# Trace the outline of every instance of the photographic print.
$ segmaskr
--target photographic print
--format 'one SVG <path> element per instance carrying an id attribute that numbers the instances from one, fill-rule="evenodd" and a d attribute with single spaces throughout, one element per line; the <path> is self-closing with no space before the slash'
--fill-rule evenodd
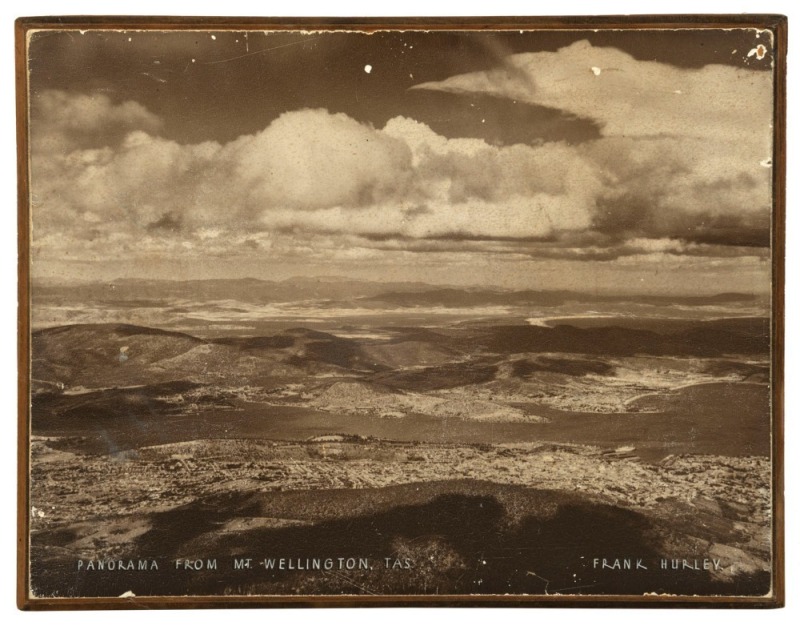
<path id="1" fill-rule="evenodd" d="M 20 607 L 64 609 L 148 606 L 486 604 L 781 606 L 782 602 L 782 337 L 785 17 L 775 16 L 653 18 L 290 20 L 202 18 L 31 18 L 17 21 L 20 181 Z"/>

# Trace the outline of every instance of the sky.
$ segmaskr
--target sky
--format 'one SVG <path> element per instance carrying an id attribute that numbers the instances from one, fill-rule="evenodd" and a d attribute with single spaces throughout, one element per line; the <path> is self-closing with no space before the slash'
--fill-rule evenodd
<path id="1" fill-rule="evenodd" d="M 754 30 L 449 32 L 307 33 L 198 31 L 168 32 L 67 30 L 34 32 L 30 41 L 32 275 L 39 280 L 78 280 L 147 277 L 178 279 L 335 275 L 366 279 L 517 288 L 658 293 L 768 292 L 770 255 L 772 67 L 770 36 Z"/>

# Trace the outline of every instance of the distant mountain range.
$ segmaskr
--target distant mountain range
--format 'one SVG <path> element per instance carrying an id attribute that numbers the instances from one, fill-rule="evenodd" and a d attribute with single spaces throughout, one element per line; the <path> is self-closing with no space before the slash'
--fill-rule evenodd
<path id="1" fill-rule="evenodd" d="M 395 304 L 399 306 L 437 306 L 458 307 L 496 305 L 520 306 L 524 305 L 543 306 L 557 306 L 570 302 L 598 303 L 621 302 L 633 302 L 641 304 L 698 306 L 750 302 L 755 302 L 759 300 L 757 295 L 737 293 L 724 293 L 708 296 L 600 295 L 567 291 L 536 291 L 532 290 L 512 291 L 503 291 L 476 289 L 460 289 L 446 288 L 410 292 L 388 291 L 365 299 Z"/>
<path id="2" fill-rule="evenodd" d="M 423 283 L 382 283 L 348 280 L 332 280 L 328 277 L 319 279 L 293 279 L 285 281 L 268 281 L 250 278 L 230 280 L 220 279 L 177 281 L 133 279 L 123 279 L 111 282 L 68 285 L 33 285 L 33 298 L 59 298 L 69 301 L 114 302 L 131 302 L 136 301 L 152 303 L 168 301 L 177 299 L 201 302 L 206 301 L 232 300 L 255 304 L 312 300 L 332 300 L 347 301 L 357 298 L 374 296 L 383 292 L 420 291 L 431 287 Z"/>
<path id="3" fill-rule="evenodd" d="M 768 296 L 740 293 L 724 293 L 712 295 L 653 295 L 599 294 L 568 291 L 512 290 L 460 287 L 437 287 L 417 282 L 379 282 L 333 277 L 295 278 L 280 281 L 270 281 L 250 278 L 177 281 L 136 279 L 122 279 L 111 282 L 66 285 L 33 283 L 32 294 L 34 299 L 73 302 L 119 303 L 133 306 L 156 305 L 178 299 L 198 302 L 228 300 L 257 304 L 319 300 L 353 303 L 358 301 L 365 306 L 376 307 L 382 303 L 397 307 L 433 306 L 462 307 L 494 305 L 505 306 L 558 306 L 569 302 L 592 303 L 634 302 L 638 304 L 696 306 L 742 303 L 768 303 Z"/>

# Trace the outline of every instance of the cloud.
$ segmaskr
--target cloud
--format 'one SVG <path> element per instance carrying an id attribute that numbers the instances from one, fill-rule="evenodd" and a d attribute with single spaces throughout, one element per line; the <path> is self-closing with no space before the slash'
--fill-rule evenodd
<path id="1" fill-rule="evenodd" d="M 745 147 L 723 138 L 710 137 L 706 139 L 670 137 L 645 138 L 611 137 L 586 144 L 580 147 L 592 161 L 605 164 L 605 184 L 596 199 L 597 210 L 593 220 L 593 230 L 618 238 L 637 237 L 668 237 L 703 243 L 763 246 L 769 246 L 771 194 L 771 170 L 751 163 Z"/>
<path id="2" fill-rule="evenodd" d="M 419 84 L 413 88 L 465 94 L 486 94 L 554 108 L 599 122 L 603 136 L 649 136 L 666 134 L 687 137 L 729 137 L 759 145 L 769 156 L 770 117 L 764 113 L 771 111 L 772 96 L 771 73 L 730 66 L 710 65 L 697 69 L 680 68 L 660 62 L 638 60 L 623 51 L 610 47 L 595 47 L 583 40 L 553 52 L 524 53 L 508 56 L 502 66 L 489 70 L 453 76 L 442 81 Z"/>
<path id="3" fill-rule="evenodd" d="M 553 108 L 597 122 L 603 137 L 574 147 L 574 151 L 603 170 L 602 188 L 594 196 L 593 230 L 620 239 L 635 237 L 667 237 L 702 243 L 757 246 L 769 246 L 771 191 L 771 170 L 761 164 L 771 157 L 772 73 L 713 64 L 697 69 L 680 68 L 653 61 L 640 61 L 617 49 L 596 47 L 583 40 L 556 51 L 510 55 L 502 66 L 485 71 L 454 76 L 438 82 L 420 84 L 414 88 L 460 94 L 485 94 Z"/>
<path id="4" fill-rule="evenodd" d="M 97 259 L 120 254 L 216 255 L 235 248 L 249 254 L 300 256 L 325 249 L 345 258 L 347 246 L 358 247 L 360 259 L 375 256 L 362 250 L 483 255 L 507 257 L 603 261 L 645 255 L 730 256 L 754 247 L 752 255 L 762 258 L 770 240 L 770 169 L 759 164 L 769 154 L 768 109 L 763 96 L 744 87 L 740 97 L 754 96 L 758 104 L 730 104 L 728 78 L 744 85 L 760 84 L 768 73 L 714 66 L 692 71 L 634 59 L 615 49 L 594 49 L 584 42 L 553 53 L 513 55 L 497 70 L 459 76 L 420 88 L 518 98 L 586 116 L 591 108 L 604 136 L 575 145 L 562 141 L 496 146 L 474 138 L 444 138 L 425 124 L 398 116 L 379 129 L 318 108 L 286 112 L 259 132 L 224 143 L 181 144 L 159 135 L 163 122 L 136 102 L 113 103 L 107 96 L 47 91 L 34 97 L 32 116 L 32 189 L 34 248 L 44 254 Z M 663 104 L 670 95 L 647 93 L 657 83 L 666 89 L 678 88 L 697 111 Z M 703 98 L 694 94 L 703 80 L 708 80 Z"/>
<path id="5" fill-rule="evenodd" d="M 236 231 L 258 226 L 265 211 L 299 211 L 335 207 L 351 208 L 371 205 L 390 197 L 401 196 L 411 172 L 410 151 L 403 143 L 341 115 L 307 110 L 283 114 L 261 133 L 241 137 L 223 146 L 213 141 L 187 146 L 137 129 L 127 133 L 117 144 L 94 148 L 65 150 L 66 142 L 36 144 L 33 149 L 34 223 L 42 229 L 77 230 L 86 222 L 99 221 L 119 229 L 179 232 L 187 236 L 197 229 L 215 224 Z M 61 119 L 57 117 L 47 124 L 48 134 L 57 135 Z M 111 114 L 91 116 L 98 129 L 103 128 Z M 80 127 L 91 136 L 89 120 Z M 69 122 L 60 134 L 67 135 L 72 127 Z M 82 96 L 70 107 L 81 106 Z M 150 120 L 147 114 L 136 119 Z"/>
<path id="6" fill-rule="evenodd" d="M 68 93 L 60 90 L 46 90 L 32 94 L 30 106 L 31 124 L 31 137 L 34 150 L 38 152 L 58 152 L 65 153 L 79 148 L 100 147 L 115 144 L 131 131 L 140 130 L 150 133 L 157 133 L 163 125 L 162 120 L 137 102 L 130 101 L 114 104 L 108 96 L 99 93 L 91 94 Z"/>
<path id="7" fill-rule="evenodd" d="M 79 239 L 99 239 L 111 232 L 146 233 L 150 236 L 194 238 L 202 228 L 215 227 L 234 233 L 261 231 L 352 234 L 379 237 L 395 235 L 412 238 L 467 237 L 478 239 L 548 237 L 558 232 L 585 229 L 590 225 L 593 197 L 602 184 L 596 167 L 561 143 L 526 146 L 493 147 L 480 140 L 444 139 L 420 123 L 401 118 L 392 119 L 384 129 L 376 129 L 343 115 L 320 110 L 303 110 L 285 113 L 258 134 L 243 136 L 224 145 L 212 141 L 188 146 L 136 129 L 106 147 L 75 148 L 65 153 L 40 144 L 34 151 L 34 225 L 37 233 L 70 232 Z M 116 110 L 89 118 L 101 129 Z M 80 126 L 91 136 L 91 123 Z M 59 117 L 48 126 L 58 129 Z M 136 119 L 150 120 L 146 111 Z"/>
<path id="8" fill-rule="evenodd" d="M 285 113 L 257 135 L 240 138 L 226 147 L 221 158 L 233 160 L 236 179 L 246 186 L 254 202 L 264 205 L 300 209 L 317 209 L 335 206 L 354 207 L 374 205 L 388 198 L 402 196 L 412 174 L 410 150 L 404 142 L 362 124 L 343 114 L 331 114 L 323 109 Z"/>

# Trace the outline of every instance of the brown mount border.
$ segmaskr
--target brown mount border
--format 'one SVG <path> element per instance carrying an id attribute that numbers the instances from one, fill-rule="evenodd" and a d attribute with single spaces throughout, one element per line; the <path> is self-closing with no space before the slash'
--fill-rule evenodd
<path id="1" fill-rule="evenodd" d="M 18 460 L 17 607 L 22 610 L 151 609 L 199 608 L 433 606 L 537 607 L 716 608 L 782 608 L 785 602 L 784 473 L 784 302 L 785 268 L 786 101 L 787 16 L 772 14 L 742 14 L 738 15 L 635 15 L 629 16 L 329 18 L 62 16 L 17 18 L 15 25 L 18 185 Z M 774 91 L 772 243 L 772 478 L 773 522 L 772 595 L 761 597 L 743 597 L 648 595 L 527 596 L 523 595 L 361 596 L 156 596 L 125 598 L 30 598 L 29 593 L 29 543 L 28 539 L 30 410 L 29 401 L 30 353 L 30 312 L 29 289 L 30 270 L 29 195 L 27 32 L 35 29 L 58 30 L 67 28 L 161 30 L 355 30 L 364 32 L 405 29 L 486 31 L 512 29 L 570 30 L 581 27 L 602 30 L 736 28 L 761 28 L 774 32 Z"/>

